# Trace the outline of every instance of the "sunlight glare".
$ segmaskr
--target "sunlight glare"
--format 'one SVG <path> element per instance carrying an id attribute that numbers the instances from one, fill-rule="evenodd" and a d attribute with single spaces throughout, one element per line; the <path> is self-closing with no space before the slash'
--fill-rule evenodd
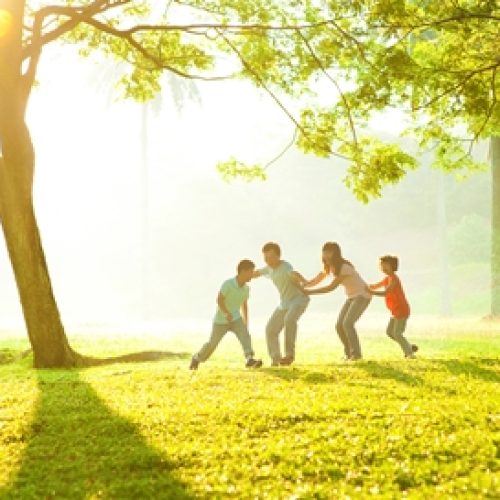
<path id="1" fill-rule="evenodd" d="M 13 20 L 10 12 L 4 9 L 0 9 L 0 38 L 6 36 L 8 33 L 12 25 Z"/>

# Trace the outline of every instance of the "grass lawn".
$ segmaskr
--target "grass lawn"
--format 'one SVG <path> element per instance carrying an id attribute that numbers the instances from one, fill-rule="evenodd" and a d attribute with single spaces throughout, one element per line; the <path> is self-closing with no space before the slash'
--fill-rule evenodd
<path id="1" fill-rule="evenodd" d="M 23 336 L 0 335 L 0 499 L 173 498 L 270 498 L 274 499 L 341 498 L 499 498 L 500 390 L 500 327 L 479 323 L 414 327 L 410 339 L 421 346 L 419 360 L 403 361 L 398 347 L 377 330 L 364 332 L 362 339 L 366 360 L 352 366 L 341 363 L 339 342 L 328 332 L 301 332 L 297 364 L 289 368 L 244 369 L 238 345 L 232 336 L 225 339 L 211 360 L 194 373 L 187 371 L 189 356 L 168 356 L 157 362 L 116 364 L 75 371 L 30 369 L 30 359 L 17 359 L 17 354 L 27 346 Z M 81 352 L 104 355 L 139 350 L 193 352 L 207 335 L 178 333 L 166 336 L 74 336 L 73 342 Z M 256 352 L 264 353 L 263 337 L 256 337 Z"/>

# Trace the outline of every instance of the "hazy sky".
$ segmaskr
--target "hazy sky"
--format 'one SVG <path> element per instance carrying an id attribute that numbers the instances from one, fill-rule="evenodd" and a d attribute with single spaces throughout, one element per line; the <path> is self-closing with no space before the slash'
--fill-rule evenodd
<path id="1" fill-rule="evenodd" d="M 410 253 L 411 241 L 388 240 L 381 229 L 378 240 L 363 241 L 361 228 L 373 207 L 389 217 L 398 217 L 389 198 L 365 208 L 353 199 L 341 182 L 344 167 L 338 160 L 314 161 L 292 151 L 270 168 L 268 181 L 249 184 L 238 181 L 226 185 L 215 170 L 216 163 L 234 156 L 248 162 L 266 162 L 280 152 L 293 135 L 293 125 L 269 97 L 245 82 L 196 83 L 201 103 L 188 101 L 181 112 L 177 112 L 168 88 L 163 91 L 163 107 L 159 114 L 148 111 L 148 149 L 147 186 L 141 156 L 142 105 L 118 99 L 108 79 L 107 63 L 80 59 L 71 48 L 52 47 L 44 53 L 39 74 L 39 87 L 33 92 L 28 119 L 36 149 L 35 203 L 50 269 L 63 317 L 69 325 L 130 322 L 140 320 L 145 312 L 153 321 L 189 317 L 211 319 L 219 284 L 233 274 L 237 261 L 248 256 L 261 264 L 260 248 L 268 239 L 281 242 L 287 259 L 308 276 L 318 272 L 320 247 L 325 240 L 338 240 L 369 281 L 378 277 L 377 258 L 383 252 Z M 0 249 L 0 294 L 3 326 L 20 325 L 21 317 L 10 266 L 3 245 Z M 253 283 L 253 312 L 262 318 L 269 314 L 277 302 L 277 295 L 270 282 Z M 397 135 L 401 128 L 401 115 L 392 111 L 372 121 L 373 130 Z M 322 297 L 316 300 L 311 313 L 332 310 L 332 317 L 343 297 L 338 292 L 335 297 Z M 144 222 L 144 193 L 148 193 L 147 228 Z M 349 233 L 350 216 L 357 229 L 356 237 Z M 435 234 L 429 234 L 429 248 L 435 248 Z M 374 310 L 383 311 L 379 303 Z"/>

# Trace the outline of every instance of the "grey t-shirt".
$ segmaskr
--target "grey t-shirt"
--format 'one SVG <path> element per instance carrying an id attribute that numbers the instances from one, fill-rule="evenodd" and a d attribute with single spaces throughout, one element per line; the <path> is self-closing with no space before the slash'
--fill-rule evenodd
<path id="1" fill-rule="evenodd" d="M 278 267 L 274 269 L 268 266 L 258 270 L 260 274 L 271 279 L 279 291 L 281 300 L 280 307 L 282 309 L 287 309 L 291 303 L 297 300 L 308 300 L 308 298 L 303 292 L 297 283 L 293 280 L 292 275 L 293 269 L 292 265 L 285 261 L 281 261 Z"/>

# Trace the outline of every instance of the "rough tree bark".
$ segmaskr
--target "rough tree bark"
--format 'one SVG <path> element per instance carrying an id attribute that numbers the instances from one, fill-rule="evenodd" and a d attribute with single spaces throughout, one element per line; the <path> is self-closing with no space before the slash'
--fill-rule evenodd
<path id="1" fill-rule="evenodd" d="M 30 342 L 33 350 L 35 367 L 68 367 L 77 365 L 81 357 L 71 349 L 67 340 L 53 292 L 34 211 L 32 191 L 35 156 L 30 134 L 25 121 L 26 100 L 29 94 L 23 87 L 21 68 L 22 24 L 25 2 L 18 0 L 11 0 L 7 6 L 12 15 L 12 23 L 9 30 L 0 39 L 0 216 L 4 235 L 18 290 Z"/>

